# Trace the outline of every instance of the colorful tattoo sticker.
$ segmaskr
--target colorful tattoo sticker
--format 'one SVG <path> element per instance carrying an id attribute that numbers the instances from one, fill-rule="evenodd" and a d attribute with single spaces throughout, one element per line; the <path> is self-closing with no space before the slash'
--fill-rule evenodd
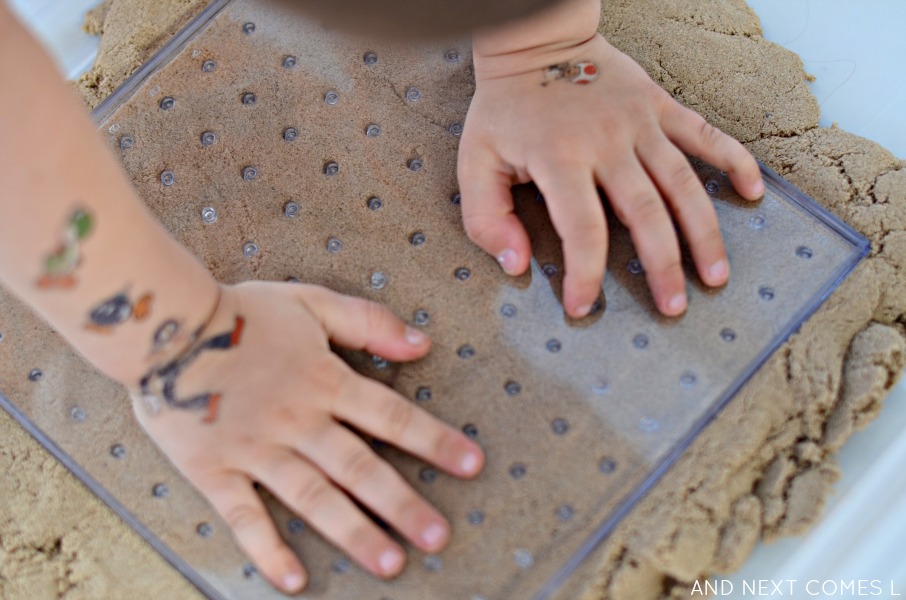
<path id="1" fill-rule="evenodd" d="M 544 79 L 542 85 L 548 85 L 551 81 L 564 80 L 581 85 L 586 85 L 596 80 L 599 74 L 597 66 L 593 63 L 588 61 L 583 61 L 574 64 L 566 63 L 562 63 L 548 67 L 543 71 Z"/>
<path id="2" fill-rule="evenodd" d="M 71 289 L 76 284 L 75 271 L 81 262 L 81 244 L 89 235 L 93 228 L 93 218 L 89 212 L 83 209 L 77 209 L 71 216 L 66 226 L 61 243 L 54 251 L 45 258 L 44 265 L 44 273 L 36 282 L 37 287 L 44 289 Z"/>
<path id="3" fill-rule="evenodd" d="M 177 380 L 184 370 L 196 360 L 200 354 L 210 350 L 229 350 L 240 343 L 245 321 L 242 316 L 236 316 L 233 329 L 207 339 L 184 355 L 162 366 L 156 366 L 143 377 L 140 383 L 142 396 L 149 411 L 153 416 L 161 410 L 161 397 L 169 407 L 180 409 L 202 409 L 207 410 L 201 422 L 208 424 L 213 423 L 216 419 L 222 394 L 214 392 L 208 392 L 184 398 L 178 397 L 176 390 Z"/>
<path id="4" fill-rule="evenodd" d="M 114 327 L 127 321 L 131 318 L 137 321 L 141 321 L 149 316 L 154 295 L 148 291 L 133 302 L 125 291 L 117 294 L 94 307 L 89 314 L 89 321 L 84 328 L 100 333 L 111 334 Z"/>

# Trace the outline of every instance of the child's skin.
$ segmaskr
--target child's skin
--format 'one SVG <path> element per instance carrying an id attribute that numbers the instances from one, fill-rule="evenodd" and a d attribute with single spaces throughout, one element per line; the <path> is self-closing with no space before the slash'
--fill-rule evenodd
<path id="1" fill-rule="evenodd" d="M 57 75 L 49 58 L 0 1 L 0 165 L 0 281 L 39 313 L 95 366 L 132 390 L 137 418 L 164 452 L 225 518 L 243 549 L 272 584 L 289 593 L 300 590 L 308 578 L 302 564 L 281 539 L 252 485 L 260 482 L 363 567 L 379 577 L 394 577 L 404 568 L 404 550 L 355 506 L 347 493 L 371 509 L 415 546 L 430 553 L 442 550 L 451 535 L 449 523 L 345 425 L 387 441 L 461 478 L 472 478 L 483 468 L 484 455 L 474 442 L 384 386 L 357 375 L 330 350 L 328 341 L 400 361 L 417 360 L 429 351 L 430 341 L 379 305 L 314 286 L 261 282 L 223 286 L 148 213 L 76 98 Z M 475 242 L 498 258 L 508 274 L 526 270 L 530 251 L 525 231 L 512 212 L 511 184 L 535 180 L 544 194 L 566 255 L 565 305 L 568 313 L 580 317 L 598 294 L 605 267 L 607 232 L 595 185 L 601 185 L 631 232 L 659 307 L 668 315 L 682 314 L 686 302 L 677 241 L 667 207 L 675 214 L 689 242 L 701 277 L 709 285 L 725 284 L 729 272 L 713 208 L 678 147 L 727 170 L 741 195 L 755 200 L 764 192 L 757 165 L 743 147 L 676 103 L 635 64 L 596 34 L 600 0 L 568 0 L 542 14 L 474 36 L 477 89 L 462 136 L 459 170 L 466 230 Z M 590 60 L 601 76 L 585 87 L 561 79 L 542 86 L 546 66 Z"/>

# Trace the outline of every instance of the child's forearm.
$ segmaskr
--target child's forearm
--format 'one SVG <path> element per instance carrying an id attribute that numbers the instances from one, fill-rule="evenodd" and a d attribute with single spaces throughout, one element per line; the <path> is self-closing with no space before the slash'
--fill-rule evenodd
<path id="1" fill-rule="evenodd" d="M 107 150 L 80 103 L 58 75 L 48 56 L 0 0 L 0 151 L 0 281 L 44 317 L 100 370 L 134 387 L 153 362 L 160 362 L 184 350 L 194 329 L 204 323 L 215 307 L 220 288 L 204 266 L 167 234 L 139 200 L 114 157 Z"/>
<path id="2" fill-rule="evenodd" d="M 476 75 L 479 79 L 539 70 L 571 57 L 570 50 L 589 40 L 597 33 L 601 10 L 600 0 L 563 0 L 553 6 L 523 19 L 496 27 L 476 31 L 473 36 L 473 46 Z"/>

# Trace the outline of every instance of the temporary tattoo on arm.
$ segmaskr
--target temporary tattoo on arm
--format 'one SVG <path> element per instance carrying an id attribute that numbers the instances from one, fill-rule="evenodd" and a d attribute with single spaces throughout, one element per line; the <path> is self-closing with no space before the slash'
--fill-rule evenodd
<path id="1" fill-rule="evenodd" d="M 207 392 L 185 398 L 178 397 L 176 390 L 176 383 L 181 374 L 203 353 L 209 350 L 228 350 L 239 345 L 246 320 L 241 316 L 236 316 L 233 329 L 206 339 L 180 357 L 162 366 L 154 366 L 140 381 L 142 396 L 151 415 L 157 414 L 161 408 L 160 401 L 161 396 L 168 406 L 180 409 L 205 409 L 206 413 L 202 420 L 203 423 L 213 423 L 216 419 L 222 394 L 215 392 Z"/>
<path id="2" fill-rule="evenodd" d="M 127 292 L 123 291 L 104 301 L 92 308 L 89 314 L 89 321 L 84 328 L 100 333 L 112 333 L 114 327 L 127 321 L 131 318 L 140 322 L 149 316 L 154 295 L 150 292 L 143 294 L 133 302 L 129 297 Z"/>
<path id="3" fill-rule="evenodd" d="M 594 63 L 587 61 L 572 63 L 562 63 L 550 66 L 543 70 L 543 75 L 544 79 L 541 85 L 546 86 L 552 81 L 563 80 L 582 85 L 588 84 L 596 80 L 599 74 L 598 69 Z"/>
<path id="4" fill-rule="evenodd" d="M 86 209 L 77 209 L 69 218 L 60 244 L 52 253 L 46 256 L 44 263 L 44 272 L 36 282 L 37 287 L 44 289 L 58 288 L 63 289 L 70 289 L 77 283 L 74 273 L 81 261 L 81 244 L 90 234 L 94 225 L 92 216 Z"/>
<path id="5" fill-rule="evenodd" d="M 153 334 L 151 352 L 152 357 L 170 348 L 177 343 L 184 339 L 182 322 L 175 319 L 167 319 L 159 325 Z"/>

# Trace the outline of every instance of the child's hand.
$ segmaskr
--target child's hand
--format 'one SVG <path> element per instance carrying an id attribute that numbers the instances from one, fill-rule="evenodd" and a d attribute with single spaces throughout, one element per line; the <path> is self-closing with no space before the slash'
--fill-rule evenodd
<path id="1" fill-rule="evenodd" d="M 531 251 L 527 233 L 514 213 L 510 186 L 533 180 L 545 197 L 552 222 L 563 243 L 565 264 L 564 305 L 570 316 L 583 317 L 599 294 L 606 263 L 608 232 L 596 185 L 603 188 L 618 218 L 628 227 L 659 310 L 666 315 L 681 315 L 687 303 L 679 246 L 671 218 L 672 213 L 688 240 L 699 275 L 711 287 L 725 284 L 730 271 L 712 203 L 682 151 L 699 157 L 727 172 L 741 195 L 753 200 L 762 196 L 764 189 L 757 163 L 741 144 L 705 122 L 703 118 L 676 102 L 650 79 L 641 67 L 597 35 L 582 43 L 566 47 L 530 48 L 522 53 L 508 51 L 482 56 L 476 48 L 476 92 L 467 117 L 459 151 L 459 176 L 465 229 L 472 240 L 497 258 L 507 274 L 518 275 L 528 267 Z M 551 64 L 588 62 L 596 66 L 597 79 L 583 86 L 569 80 L 573 75 L 556 79 L 544 73 Z"/>
<path id="2" fill-rule="evenodd" d="M 355 373 L 330 350 L 328 341 L 402 362 L 419 358 L 429 352 L 430 340 L 375 303 L 340 295 L 318 286 L 276 283 L 249 283 L 225 288 L 215 316 L 198 341 L 213 340 L 199 353 L 185 355 L 169 392 L 163 387 L 172 371 L 158 372 L 160 415 L 135 406 L 140 421 L 159 446 L 225 518 L 241 546 L 268 580 L 281 589 L 292 593 L 304 586 L 306 575 L 296 556 L 283 542 L 253 486 L 257 481 L 371 573 L 384 578 L 399 574 L 406 556 L 398 544 L 359 509 L 348 495 L 362 503 L 422 551 L 435 552 L 445 546 L 451 533 L 448 522 L 350 428 L 373 435 L 457 476 L 467 478 L 478 474 L 484 461 L 481 449 L 457 430 L 436 419 L 390 389 Z M 204 397 L 187 408 L 175 408 L 173 400 L 184 401 Z M 148 402 L 136 395 L 136 405 Z"/>

